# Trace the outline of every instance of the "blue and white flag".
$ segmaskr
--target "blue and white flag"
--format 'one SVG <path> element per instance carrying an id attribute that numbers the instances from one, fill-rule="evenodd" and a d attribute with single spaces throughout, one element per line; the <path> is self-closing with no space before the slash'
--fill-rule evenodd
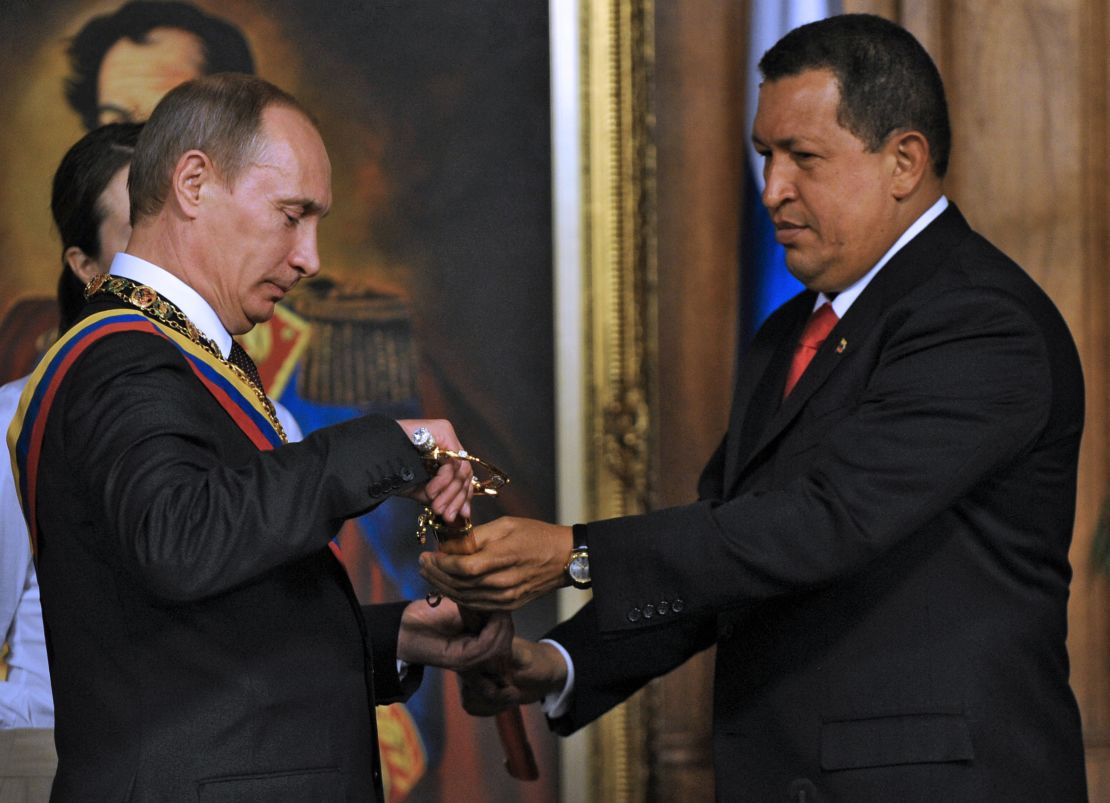
<path id="1" fill-rule="evenodd" d="M 830 16 L 840 12 L 840 0 L 753 0 L 750 5 L 750 37 L 745 77 L 747 84 L 745 116 L 745 134 L 747 145 L 743 206 L 743 230 L 741 246 L 741 341 L 747 345 L 756 330 L 773 310 L 801 290 L 802 286 L 786 269 L 784 248 L 775 240 L 775 231 L 769 216 L 760 199 L 764 188 L 761 159 L 751 145 L 750 136 L 757 106 L 760 76 L 757 64 L 764 53 L 787 32 L 800 25 Z"/>

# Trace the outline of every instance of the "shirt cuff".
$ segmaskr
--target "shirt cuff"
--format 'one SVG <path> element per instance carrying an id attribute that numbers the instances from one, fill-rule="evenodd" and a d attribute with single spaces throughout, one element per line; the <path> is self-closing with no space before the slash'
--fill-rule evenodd
<path id="1" fill-rule="evenodd" d="M 574 689 L 575 675 L 573 661 L 565 648 L 559 643 L 550 639 L 542 639 L 539 643 L 549 644 L 556 648 L 563 658 L 567 668 L 567 675 L 565 684 L 560 692 L 553 692 L 545 696 L 541 702 L 541 709 L 548 719 L 555 720 L 565 715 L 569 708 Z"/>

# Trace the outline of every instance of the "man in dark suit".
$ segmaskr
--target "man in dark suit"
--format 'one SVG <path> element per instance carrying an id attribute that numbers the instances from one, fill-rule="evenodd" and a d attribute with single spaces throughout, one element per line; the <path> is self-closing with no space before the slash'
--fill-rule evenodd
<path id="1" fill-rule="evenodd" d="M 1020 268 L 972 230 L 942 192 L 950 139 L 942 83 L 933 62 L 909 33 L 878 17 L 849 15 L 799 27 L 766 53 L 753 141 L 764 162 L 764 197 L 792 271 L 808 288 L 770 316 L 740 364 L 728 432 L 702 474 L 697 504 L 567 528 L 511 518 L 477 529 L 477 555 L 424 555 L 425 575 L 462 603 L 488 609 L 511 608 L 563 584 L 594 585 L 593 600 L 540 644 L 515 641 L 516 672 L 502 688 L 482 674 L 468 679 L 468 706 L 477 713 L 543 697 L 556 732 L 572 732 L 701 649 L 717 644 L 713 729 L 717 792 L 720 800 L 1079 801 L 1086 797 L 1078 711 L 1069 685 L 1065 632 L 1078 448 L 1083 420 L 1083 382 L 1073 338 L 1053 304 Z"/>
<path id="2" fill-rule="evenodd" d="M 364 416 L 289 444 L 256 376 L 231 339 L 272 316 L 275 303 L 300 280 L 319 271 L 316 226 L 331 204 L 330 163 L 315 124 L 293 98 L 258 78 L 226 74 L 187 83 L 170 92 L 154 112 L 136 148 L 129 187 L 134 230 L 126 251 L 113 261 L 111 275 L 93 278 L 84 315 L 47 355 L 25 393 L 11 438 L 39 571 L 56 710 L 57 774 L 52 793 L 55 800 L 382 800 L 373 705 L 403 699 L 419 682 L 423 663 L 461 668 L 508 648 L 511 626 L 499 615 L 480 634 L 464 635 L 456 606 L 419 603 L 361 607 L 330 545 L 342 522 L 401 492 L 426 502 L 447 519 L 469 514 L 471 472 L 459 463 L 427 468 L 410 439 L 422 425 L 443 445 L 460 448 L 449 423 Z"/>

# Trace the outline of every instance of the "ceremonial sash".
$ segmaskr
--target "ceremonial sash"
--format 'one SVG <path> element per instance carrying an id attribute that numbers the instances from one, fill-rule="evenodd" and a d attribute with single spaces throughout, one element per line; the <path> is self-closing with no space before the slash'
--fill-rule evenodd
<path id="1" fill-rule="evenodd" d="M 7 436 L 14 477 L 34 553 L 37 545 L 36 484 L 39 460 L 47 421 L 54 398 L 67 372 L 86 349 L 101 338 L 119 332 L 143 332 L 162 337 L 176 346 L 201 383 L 257 448 L 267 451 L 281 444 L 280 435 L 270 422 L 262 399 L 222 361 L 184 335 L 136 311 L 112 310 L 87 317 L 73 327 L 50 349 L 36 368 L 23 392 Z"/>

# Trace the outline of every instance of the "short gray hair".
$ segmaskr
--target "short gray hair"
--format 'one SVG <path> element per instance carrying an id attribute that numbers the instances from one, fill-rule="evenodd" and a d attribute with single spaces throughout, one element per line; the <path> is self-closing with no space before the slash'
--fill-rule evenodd
<path id="1" fill-rule="evenodd" d="M 257 155 L 263 146 L 261 134 L 262 113 L 268 106 L 283 106 L 297 110 L 315 125 L 313 118 L 291 95 L 263 79 L 245 74 L 223 73 L 204 77 L 183 83 L 169 92 L 154 109 L 137 142 L 128 181 L 132 225 L 145 218 L 154 216 L 162 209 L 169 191 L 174 169 L 183 154 L 194 149 L 204 152 L 212 162 L 223 182 L 230 186 Z"/>

